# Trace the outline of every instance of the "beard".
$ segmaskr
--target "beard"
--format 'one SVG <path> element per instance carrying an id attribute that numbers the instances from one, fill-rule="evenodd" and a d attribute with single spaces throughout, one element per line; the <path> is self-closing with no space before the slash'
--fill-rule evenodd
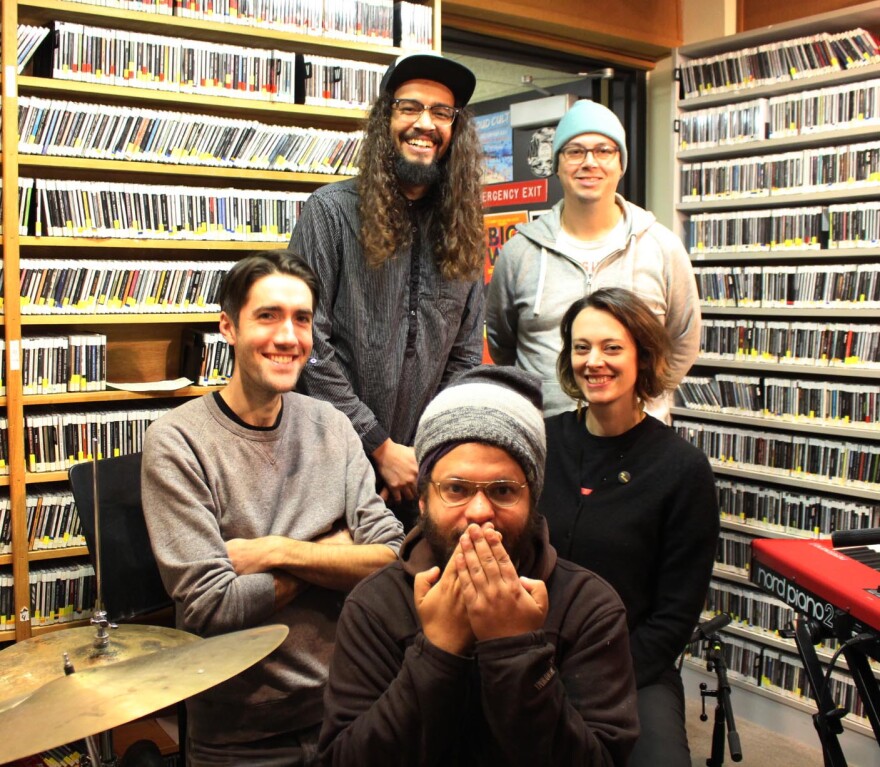
<path id="1" fill-rule="evenodd" d="M 459 539 L 465 531 L 465 527 L 446 534 L 440 530 L 427 507 L 420 512 L 418 523 L 423 536 L 430 548 L 436 564 L 443 570 L 459 543 Z M 523 528 L 517 535 L 501 528 L 496 528 L 503 536 L 502 543 L 515 567 L 524 560 L 523 555 L 528 547 L 533 546 L 533 537 L 537 528 L 538 515 L 532 510 Z"/>
<path id="2" fill-rule="evenodd" d="M 440 180 L 442 171 L 440 165 L 435 161 L 428 164 L 410 162 L 397 152 L 394 162 L 394 170 L 399 181 L 405 186 L 422 187 L 430 187 L 434 185 Z"/>

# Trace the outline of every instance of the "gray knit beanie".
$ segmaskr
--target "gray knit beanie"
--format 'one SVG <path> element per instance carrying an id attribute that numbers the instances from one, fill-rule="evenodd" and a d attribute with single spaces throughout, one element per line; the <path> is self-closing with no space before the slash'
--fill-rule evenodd
<path id="1" fill-rule="evenodd" d="M 512 367 L 481 365 L 458 376 L 428 405 L 419 422 L 415 438 L 415 453 L 420 465 L 420 475 L 429 472 L 441 455 L 440 448 L 451 443 L 478 442 L 494 445 L 507 451 L 522 467 L 534 502 L 540 497 L 544 481 L 546 450 L 546 440 L 542 409 L 543 403 L 540 380 L 536 375 Z"/>
<path id="2" fill-rule="evenodd" d="M 622 172 L 626 171 L 628 160 L 625 129 L 615 114 L 603 105 L 585 98 L 576 102 L 561 119 L 556 129 L 553 144 L 553 172 L 558 172 L 559 152 L 569 141 L 577 136 L 588 133 L 595 133 L 605 136 L 615 143 L 619 149 Z"/>

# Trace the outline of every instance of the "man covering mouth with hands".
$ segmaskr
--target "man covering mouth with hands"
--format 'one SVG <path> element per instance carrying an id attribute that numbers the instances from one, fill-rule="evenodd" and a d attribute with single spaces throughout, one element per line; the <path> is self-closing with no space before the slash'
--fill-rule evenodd
<path id="1" fill-rule="evenodd" d="M 557 557 L 535 504 L 543 485 L 546 448 L 539 381 L 534 375 L 513 368 L 481 366 L 460 375 L 428 405 L 416 431 L 415 450 L 418 461 L 419 518 L 401 550 L 400 560 L 364 580 L 347 599 L 340 620 L 327 690 L 320 748 L 325 763 L 339 765 L 625 765 L 638 733 L 634 686 L 624 611 L 614 591 L 596 575 Z"/>

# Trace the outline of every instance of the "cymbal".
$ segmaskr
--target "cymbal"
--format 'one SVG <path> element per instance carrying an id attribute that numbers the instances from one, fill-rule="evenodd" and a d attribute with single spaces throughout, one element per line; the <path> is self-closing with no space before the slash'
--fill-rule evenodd
<path id="1" fill-rule="evenodd" d="M 93 645 L 97 629 L 93 625 L 57 631 L 28 639 L 0 651 L 0 712 L 5 708 L 4 702 L 26 696 L 48 682 L 65 675 L 63 653 L 67 653 L 76 672 L 111 664 L 200 640 L 199 636 L 171 628 L 125 624 L 110 630 L 110 640 L 106 648 L 96 649 Z"/>
<path id="2" fill-rule="evenodd" d="M 4 761 L 11 761 L 105 731 L 158 710 L 203 691 L 238 674 L 270 653 L 284 641 L 289 629 L 282 625 L 269 625 L 204 639 L 107 665 L 90 668 L 48 682 L 16 705 L 0 712 L 0 739 Z"/>

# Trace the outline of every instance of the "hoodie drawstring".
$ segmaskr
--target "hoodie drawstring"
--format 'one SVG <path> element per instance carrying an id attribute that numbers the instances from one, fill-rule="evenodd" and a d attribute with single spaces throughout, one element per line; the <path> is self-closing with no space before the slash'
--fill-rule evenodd
<path id="1" fill-rule="evenodd" d="M 541 303 L 547 269 L 547 255 L 545 247 L 541 247 L 539 274 L 537 284 L 534 302 L 533 314 L 539 317 L 541 310 Z"/>

